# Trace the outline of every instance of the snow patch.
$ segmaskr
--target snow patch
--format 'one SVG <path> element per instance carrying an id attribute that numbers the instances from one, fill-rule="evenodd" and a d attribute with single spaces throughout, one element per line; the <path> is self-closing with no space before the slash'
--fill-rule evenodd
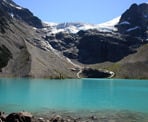
<path id="1" fill-rule="evenodd" d="M 120 16 L 118 17 L 104 23 L 98 24 L 99 27 L 112 27 L 116 25 L 119 21 L 121 17 Z"/>
<path id="2" fill-rule="evenodd" d="M 124 21 L 118 24 L 119 25 L 129 25 L 131 23 L 127 21 Z"/>
<path id="3" fill-rule="evenodd" d="M 97 25 L 97 27 L 100 31 L 107 32 L 117 31 L 117 28 L 115 28 L 115 25 L 117 25 L 121 17 L 120 16 L 118 17 L 113 19 L 107 22 L 100 24 Z"/>
<path id="4" fill-rule="evenodd" d="M 35 27 L 32 28 L 35 30 L 37 30 L 37 28 Z"/>
<path id="5" fill-rule="evenodd" d="M 17 5 L 15 5 L 13 4 L 8 2 L 7 0 L 3 0 L 4 2 L 17 9 L 21 10 L 23 8 Z"/>
<path id="6" fill-rule="evenodd" d="M 128 32 L 141 28 L 139 26 L 135 26 L 135 27 L 127 29 L 126 31 Z"/>
<path id="7" fill-rule="evenodd" d="M 13 13 L 9 13 L 12 18 L 14 17 L 14 14 Z"/>
<path id="8" fill-rule="evenodd" d="M 49 22 L 44 21 L 43 24 L 44 26 L 48 27 L 53 26 L 57 26 L 58 24 L 59 23 Z"/>
<path id="9" fill-rule="evenodd" d="M 70 59 L 66 57 L 66 60 L 71 64 L 76 67 L 81 68 L 82 68 L 80 65 L 73 63 Z"/>
<path id="10" fill-rule="evenodd" d="M 144 18 L 148 18 L 148 14 L 147 16 L 145 13 Z"/>
<path id="11" fill-rule="evenodd" d="M 21 10 L 22 8 L 23 7 L 17 6 L 16 6 L 10 3 L 9 5 L 17 9 Z"/>

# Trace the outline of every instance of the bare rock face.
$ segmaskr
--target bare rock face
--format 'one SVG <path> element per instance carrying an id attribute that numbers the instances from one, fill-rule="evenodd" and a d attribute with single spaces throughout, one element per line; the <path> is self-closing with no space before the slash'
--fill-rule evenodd
<path id="1" fill-rule="evenodd" d="M 99 78 L 97 77 L 102 78 L 108 78 L 111 74 L 110 73 L 97 70 L 88 68 L 85 68 L 82 72 L 83 75 L 88 78 Z M 95 117 L 91 117 L 94 118 L 95 120 Z"/>
<path id="2" fill-rule="evenodd" d="M 8 48 L 6 48 L 3 44 L 0 48 L 0 68 L 2 68 L 6 66 L 10 58 L 11 60 L 12 56 L 12 55 Z"/>
<path id="3" fill-rule="evenodd" d="M 0 71 L 1 69 L 1 68 L 5 67 L 7 64 L 10 58 L 12 58 L 12 55 L 9 49 L 4 45 L 0 45 Z M 8 14 L 7 16 L 7 12 L 6 14 L 1 8 L 0 11 L 0 31 L 2 34 L 6 33 L 6 31 L 9 27 L 8 23 L 11 21 L 11 20 L 9 16 Z"/>
<path id="4" fill-rule="evenodd" d="M 6 28 L 7 30 L 9 28 L 8 23 L 9 22 L 11 22 L 11 19 L 9 15 L 8 16 L 8 12 L 7 14 L 3 9 L 0 8 L 0 32 L 4 34 L 6 32 Z"/>
<path id="5" fill-rule="evenodd" d="M 148 4 L 146 3 L 144 3 L 139 5 L 135 4 L 131 5 L 131 6 L 128 10 L 123 13 L 119 22 L 117 26 L 119 32 L 123 34 L 129 34 L 133 36 L 138 36 L 145 37 L 147 36 L 146 33 L 148 26 Z"/>
<path id="6" fill-rule="evenodd" d="M 120 60 L 124 57 L 130 54 L 134 53 L 134 50 L 130 49 L 130 46 L 124 43 L 123 40 L 118 37 L 110 36 L 102 35 L 98 33 L 98 34 L 85 35 L 85 36 L 80 39 L 78 46 L 79 51 L 78 54 L 78 59 L 79 61 L 87 64 L 91 64 L 103 62 L 108 61 L 112 62 L 116 62 Z"/>
<path id="7" fill-rule="evenodd" d="M 4 10 L 4 11 L 8 13 L 13 17 L 28 24 L 29 25 L 34 26 L 32 27 L 42 28 L 43 26 L 41 20 L 37 17 L 33 15 L 34 14 L 27 9 L 22 7 L 21 7 L 15 3 L 11 0 L 1 0 L 0 3 L 0 8 Z"/>
<path id="8" fill-rule="evenodd" d="M 90 30 L 86 31 L 81 31 L 75 34 L 59 33 L 58 33 L 54 36 L 46 38 L 47 41 L 57 50 L 64 53 L 62 54 L 71 59 L 72 59 L 76 60 L 84 64 L 92 64 L 104 62 L 106 61 L 115 62 L 119 61 L 130 54 L 136 53 L 136 47 L 138 47 L 143 43 L 140 39 L 127 35 L 122 35 L 118 33 L 114 33 L 100 32 L 96 30 Z"/>

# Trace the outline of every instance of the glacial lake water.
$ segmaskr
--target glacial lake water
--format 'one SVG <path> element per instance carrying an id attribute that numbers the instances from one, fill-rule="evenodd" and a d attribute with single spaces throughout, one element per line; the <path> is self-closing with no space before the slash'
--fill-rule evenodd
<path id="1" fill-rule="evenodd" d="M 0 110 L 7 112 L 12 112 L 24 110 L 33 112 L 40 111 L 48 111 L 52 110 L 57 111 L 90 111 L 113 110 L 126 110 L 140 112 L 148 113 L 148 80 L 137 80 L 103 79 L 75 79 L 59 80 L 37 79 L 31 79 L 23 78 L 25 79 L 13 78 L 12 79 L 6 78 L 0 78 Z"/>

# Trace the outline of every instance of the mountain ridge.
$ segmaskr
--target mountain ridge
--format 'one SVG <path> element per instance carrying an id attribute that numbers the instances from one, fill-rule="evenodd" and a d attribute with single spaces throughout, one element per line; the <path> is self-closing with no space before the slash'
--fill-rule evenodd
<path id="1" fill-rule="evenodd" d="M 26 8 L 24 8 L 18 5 L 11 0 L 1 0 L 0 3 L 0 7 L 9 14 L 12 15 L 10 16 L 26 23 L 30 25 L 38 28 L 42 28 L 43 26 L 41 21 L 38 17 L 34 16 L 32 12 Z"/>

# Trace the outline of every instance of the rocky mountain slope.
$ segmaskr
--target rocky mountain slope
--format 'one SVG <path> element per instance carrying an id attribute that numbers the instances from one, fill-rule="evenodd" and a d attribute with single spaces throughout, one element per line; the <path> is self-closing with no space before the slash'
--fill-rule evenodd
<path id="1" fill-rule="evenodd" d="M 74 66 L 70 63 L 64 58 L 55 54 L 52 49 L 48 48 L 48 49 L 43 48 L 45 44 L 46 45 L 47 45 L 45 40 L 40 36 L 37 31 L 33 29 L 34 27 L 32 24 L 31 27 L 29 21 L 26 23 L 19 19 L 18 20 L 19 15 L 19 13 L 15 19 L 15 16 L 12 17 L 10 13 L 4 9 L 3 8 L 3 4 L 8 6 L 8 1 L 0 1 L 1 6 L 0 9 L 0 74 L 2 77 L 6 76 L 15 77 L 15 76 L 20 77 L 29 77 L 27 76 L 34 77 L 44 77 L 55 78 L 72 77 L 76 77 L 74 73 L 71 72 L 71 70 L 67 69 Z M 17 9 L 23 13 L 25 13 L 26 9 L 22 9 L 14 8 Z M 13 6 L 9 6 L 8 8 L 12 9 L 15 7 Z M 33 14 L 31 18 L 34 18 Z M 37 20 L 39 20 L 38 17 Z"/>
<path id="2" fill-rule="evenodd" d="M 116 73 L 116 77 L 125 78 L 148 78 L 148 68 L 147 47 L 148 37 L 148 3 L 139 4 L 141 5 L 134 4 L 126 11 L 119 17 L 107 23 L 100 24 L 96 25 L 81 23 L 60 23 L 62 24 L 42 22 L 39 18 L 33 15 L 28 9 L 21 7 L 15 3 L 11 0 L 0 0 L 0 76 L 4 76 L 31 77 L 38 77 L 61 78 L 76 78 L 78 74 L 79 70 L 76 70 L 81 67 L 90 67 L 96 69 L 107 69 Z"/>

